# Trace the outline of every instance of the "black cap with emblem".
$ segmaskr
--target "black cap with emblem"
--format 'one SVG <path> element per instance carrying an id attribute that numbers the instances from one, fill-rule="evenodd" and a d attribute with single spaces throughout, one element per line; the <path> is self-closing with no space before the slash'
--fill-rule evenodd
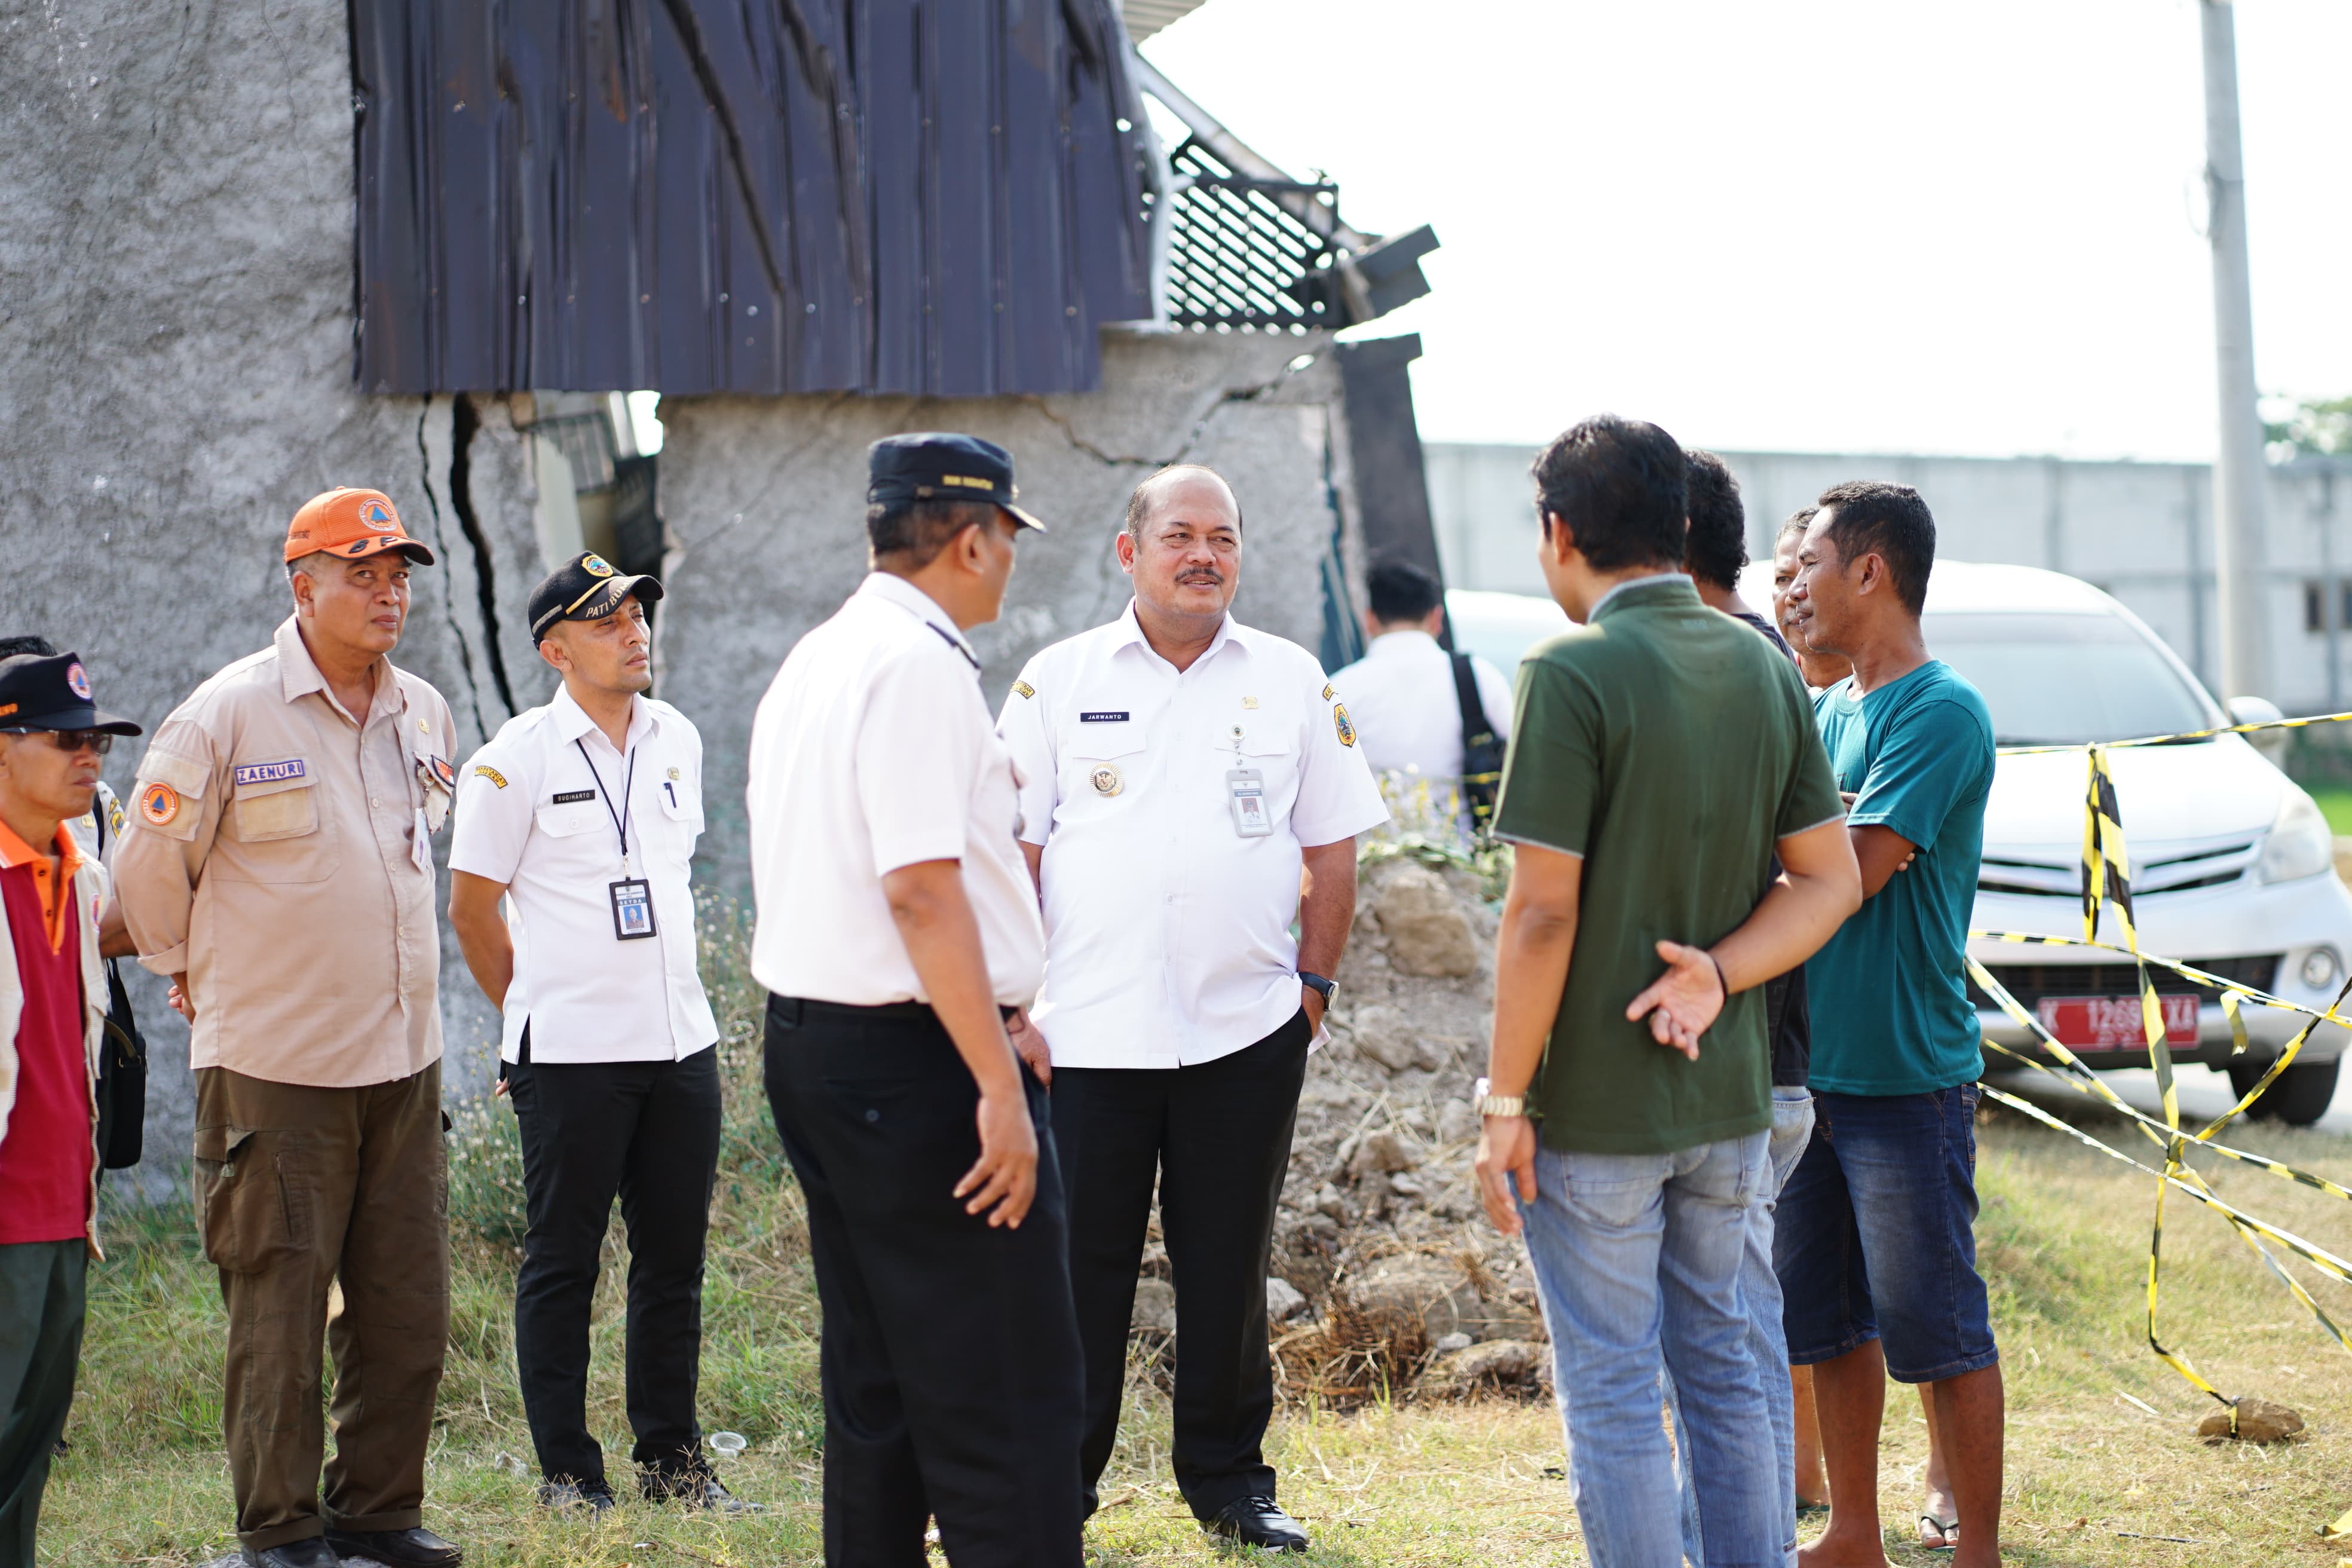
<path id="1" fill-rule="evenodd" d="M 648 574 L 622 574 L 597 554 L 592 552 L 578 554 L 546 578 L 532 592 L 527 605 L 534 647 L 555 623 L 562 620 L 599 620 L 613 615 L 632 595 L 646 605 L 660 599 L 664 592 L 658 580 Z"/>
<path id="2" fill-rule="evenodd" d="M 1024 527 L 1045 532 L 1045 524 L 1017 506 L 1012 456 L 1006 449 L 984 439 L 959 433 L 929 432 L 894 435 L 874 442 L 869 450 L 869 503 L 886 504 L 921 500 L 992 501 Z"/>
<path id="3" fill-rule="evenodd" d="M 21 655 L 0 659 L 0 730 L 96 731 L 129 737 L 143 733 L 138 723 L 100 710 L 94 704 L 91 686 L 79 655 L 69 653 L 52 656 Z"/>

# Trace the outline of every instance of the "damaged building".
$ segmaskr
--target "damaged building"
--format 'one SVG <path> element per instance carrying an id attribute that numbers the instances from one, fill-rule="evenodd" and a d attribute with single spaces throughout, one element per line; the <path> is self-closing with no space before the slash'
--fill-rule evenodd
<path id="1" fill-rule="evenodd" d="M 553 689 L 523 630 L 523 598 L 551 564 L 584 547 L 661 576 L 656 688 L 701 726 L 709 755 L 702 885 L 724 895 L 745 888 L 742 763 L 752 706 L 783 653 L 862 576 L 865 446 L 898 429 L 960 427 L 1014 451 L 1025 504 L 1055 526 L 1024 548 L 1003 619 L 977 632 L 992 703 L 1032 650 L 1116 614 L 1127 596 L 1110 540 L 1134 482 L 1167 461 L 1210 462 L 1233 478 L 1248 516 L 1250 564 L 1237 612 L 1339 664 L 1356 656 L 1361 568 L 1375 551 L 1437 563 L 1407 376 L 1415 338 L 1336 339 L 1423 293 L 1430 232 L 1369 236 L 1345 222 L 1335 185 L 1280 170 L 1153 68 L 1135 46 L 1200 0 L 794 0 L 730 6 L 697 0 L 194 0 L 165 11 L 121 0 L 63 0 L 0 19 L 0 633 L 37 632 L 84 655 L 109 706 L 152 725 L 214 669 L 262 646 L 289 606 L 277 545 L 299 502 L 335 483 L 381 487 L 441 563 L 420 574 L 399 661 L 448 695 L 466 749 Z M 136 994 L 155 1055 L 150 1146 L 187 1147 L 185 1031 L 144 980 Z M 486 1085 L 496 1022 L 446 939 L 442 989 L 450 1075 L 462 1092 Z M 657 395 L 662 446 L 642 450 L 630 395 Z M 135 742 L 107 760 L 119 788 L 138 764 Z"/>

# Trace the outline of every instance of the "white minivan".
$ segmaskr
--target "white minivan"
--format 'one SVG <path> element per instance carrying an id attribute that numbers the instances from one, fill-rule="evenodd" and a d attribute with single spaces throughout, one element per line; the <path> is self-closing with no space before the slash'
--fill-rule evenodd
<path id="1" fill-rule="evenodd" d="M 2234 735 L 2108 753 L 2128 852 L 2141 948 L 2316 1008 L 2333 1001 L 2352 949 L 2352 896 L 2334 872 L 2332 835 L 2317 805 L 2249 739 Z M 1928 647 L 1984 693 L 2000 744 L 2065 744 L 2181 732 L 2232 721 L 2183 663 L 2129 610 L 2096 587 L 2061 574 L 2028 567 L 1939 562 L 1930 576 L 1924 629 Z M 2080 751 L 2000 757 L 1987 815 L 1973 929 L 2078 937 L 2086 762 Z M 2094 1068 L 2145 1067 L 2134 966 L 2120 953 L 1975 940 L 1969 951 L 2066 1046 Z M 2307 1019 L 2276 1008 L 2243 1008 L 2250 1048 L 2233 1060 L 2231 1031 L 2212 994 L 2166 970 L 2154 971 L 2175 1060 L 2221 1067 L 2242 1093 Z M 1567 625 L 1556 605 L 1525 595 L 1457 592 L 1447 596 L 1459 643 L 1511 669 L 1530 646 Z M 2323 1024 L 2258 1107 L 2296 1125 L 2316 1121 L 2334 1096 L 2347 1031 Z M 1979 995 L 1987 1039 L 2028 1051 L 2032 1035 Z M 1769 614 L 1770 564 L 1758 562 L 1742 579 L 1743 597 Z M 2240 701 L 2241 720 L 2276 715 L 2265 703 Z M 2111 913 L 2102 922 L 2100 940 L 2122 944 Z"/>

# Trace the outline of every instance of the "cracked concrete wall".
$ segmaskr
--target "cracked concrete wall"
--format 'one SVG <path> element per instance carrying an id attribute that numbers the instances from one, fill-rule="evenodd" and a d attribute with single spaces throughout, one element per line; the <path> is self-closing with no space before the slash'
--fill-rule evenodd
<path id="1" fill-rule="evenodd" d="M 448 696 L 467 742 L 508 716 L 488 680 L 475 553 L 457 525 L 449 491 L 451 401 L 361 397 L 352 387 L 352 113 L 346 16 L 342 0 L 50 0 L 0 9 L 0 634 L 38 633 L 85 655 L 103 701 L 150 727 L 218 667 L 262 647 L 291 605 L 278 554 L 287 520 L 306 498 L 337 483 L 381 487 L 443 563 L 418 574 L 408 632 L 395 658 Z M 540 574 L 529 478 L 504 405 L 488 404 L 471 446 L 471 499 L 495 574 L 500 618 L 519 629 L 523 595 Z M 136 966 L 135 1005 L 152 1044 L 148 1171 L 160 1179 L 185 1159 L 193 1110 L 184 1028 Z M 486 1080 L 492 1026 L 452 943 L 445 941 L 444 993 L 453 1082 L 461 1089 Z M 543 699 L 526 639 L 501 630 L 520 703 Z M 134 741 L 109 757 L 106 777 L 126 789 L 143 744 Z"/>
<path id="2" fill-rule="evenodd" d="M 1133 485 L 1167 461 L 1206 462 L 1230 479 L 1244 510 L 1244 558 L 1234 613 L 1244 622 L 1316 648 L 1322 630 L 1318 564 L 1334 526 L 1326 466 L 1345 517 L 1355 518 L 1339 374 L 1327 336 L 1107 333 L 1102 391 L 1087 395 L 982 400 L 700 397 L 663 399 L 662 510 L 677 543 L 660 627 L 660 693 L 696 721 L 706 739 L 705 885 L 741 899 L 749 894 L 743 785 L 749 727 L 757 702 L 792 644 L 836 608 L 866 572 L 863 516 L 867 443 L 890 432 L 954 428 L 995 440 L 1013 452 L 1023 503 L 1049 525 L 1047 536 L 1024 538 L 1002 619 L 973 633 L 992 708 L 1034 650 L 1115 616 L 1130 596 L 1112 548 Z"/>

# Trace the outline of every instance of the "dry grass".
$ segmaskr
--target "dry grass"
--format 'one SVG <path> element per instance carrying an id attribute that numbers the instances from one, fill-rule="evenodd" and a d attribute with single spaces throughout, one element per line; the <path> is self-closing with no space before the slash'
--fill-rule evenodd
<path id="1" fill-rule="evenodd" d="M 2006 1113 L 1982 1130 L 1980 1245 L 1994 1292 L 2011 1405 L 2008 1541 L 2013 1563 L 2081 1565 L 2334 1564 L 2345 1554 L 2315 1540 L 2315 1528 L 2352 1505 L 2352 1357 L 2330 1342 L 2219 1220 L 2182 1202 L 2167 1209 L 2167 1338 L 2222 1387 L 2293 1404 L 2311 1424 L 2305 1440 L 2279 1449 L 2206 1448 L 2189 1432 L 2210 1405 L 2147 1354 L 2140 1318 L 2151 1184 Z M 485 1123 L 472 1150 L 450 1361 L 432 1475 L 431 1521 L 484 1564 L 804 1564 L 820 1561 L 814 1309 L 795 1195 L 758 1139 L 756 1108 L 738 1096 L 714 1229 L 702 1404 L 709 1426 L 744 1432 L 753 1447 L 725 1471 L 737 1490 L 777 1505 L 769 1516 L 729 1524 L 635 1505 L 599 1528 L 549 1519 L 532 1506 L 527 1438 L 510 1373 L 511 1240 L 499 1230 L 499 1124 Z M 1417 1404 L 1402 1392 L 1412 1347 L 1381 1347 L 1339 1321 L 1285 1342 L 1295 1389 L 1322 1377 L 1328 1398 L 1294 1397 L 1272 1438 L 1286 1503 L 1311 1522 L 1318 1546 L 1308 1561 L 1339 1564 L 1565 1564 L 1581 1562 L 1554 1415 L 1544 1405 Z M 220 1315 L 211 1275 L 189 1242 L 184 1210 L 117 1218 L 112 1258 L 96 1274 L 81 1394 L 44 1516 L 45 1563 L 200 1563 L 228 1549 L 229 1498 L 217 1440 Z M 1089 1540 L 1090 1561 L 1109 1564 L 1210 1563 L 1221 1555 L 1190 1521 L 1169 1477 L 1165 1400 L 1139 1364 L 1130 1420 Z M 2352 1205 L 2218 1162 L 2210 1178 L 2225 1197 L 2326 1246 L 2352 1245 Z M 1915 1402 L 1891 1390 L 1883 1504 L 1897 1563 L 1948 1561 L 1908 1547 L 1925 1449 Z M 591 1424 L 623 1453 L 618 1289 L 610 1279 L 598 1300 Z M 2352 1183 L 2352 1142 L 2258 1126 L 2241 1142 Z M 2311 1286 L 2325 1306 L 2352 1318 L 2345 1289 L 2322 1279 Z M 740 1083 L 750 1062 L 740 1034 L 731 1047 Z"/>

